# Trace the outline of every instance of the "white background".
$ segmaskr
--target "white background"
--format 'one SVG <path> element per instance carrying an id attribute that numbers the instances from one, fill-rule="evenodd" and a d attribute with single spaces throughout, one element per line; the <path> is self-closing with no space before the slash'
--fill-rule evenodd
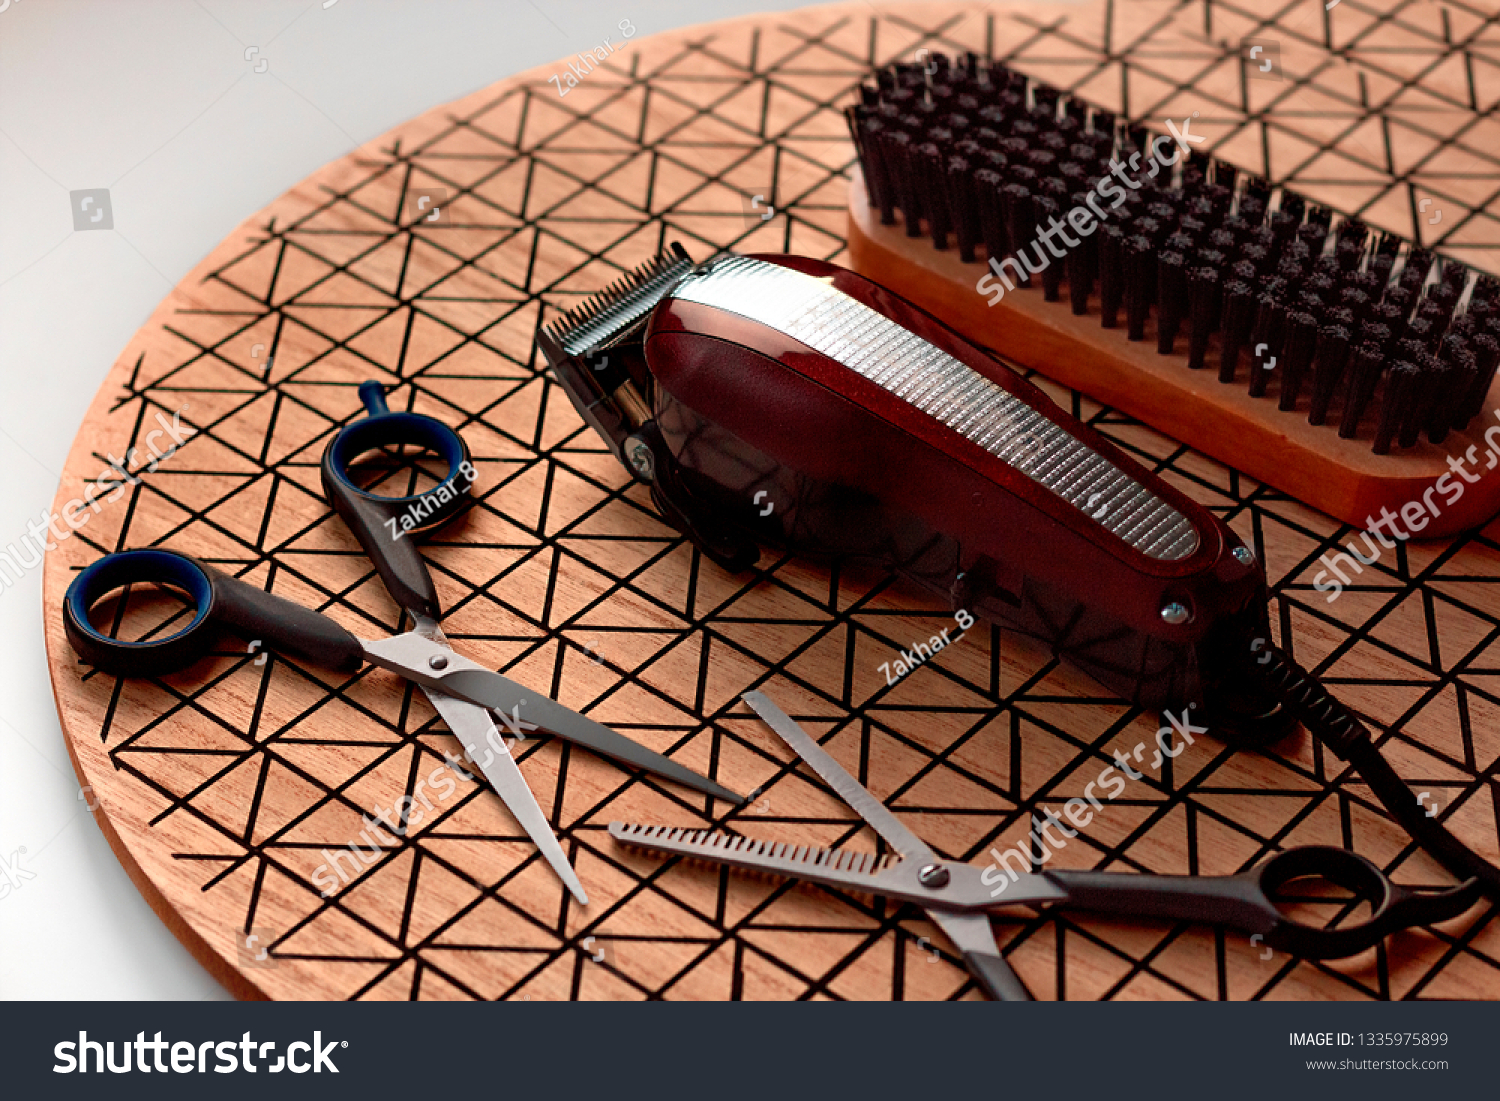
<path id="1" fill-rule="evenodd" d="M 119 352 L 169 290 L 238 223 L 319 167 L 421 112 L 515 73 L 594 47 L 628 18 L 641 37 L 676 27 L 800 4 L 795 0 L 718 0 L 711 6 L 680 0 L 337 0 L 327 8 L 318 0 L 0 0 L 0 386 L 1 547 L 15 541 L 53 501 L 62 466 L 85 410 Z M 44 655 L 41 568 L 0 593 L 0 859 L 33 874 L 0 898 L 0 998 L 224 998 L 228 995 L 185 951 L 137 893 L 81 801 L 57 721 Z M 113 231 L 74 232 L 69 191 L 110 188 Z"/>

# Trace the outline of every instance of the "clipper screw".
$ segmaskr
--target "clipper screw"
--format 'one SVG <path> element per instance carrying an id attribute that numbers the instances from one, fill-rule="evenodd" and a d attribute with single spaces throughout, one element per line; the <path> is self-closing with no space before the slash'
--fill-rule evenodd
<path id="1" fill-rule="evenodd" d="M 637 437 L 630 437 L 626 442 L 626 455 L 630 465 L 635 472 L 645 480 L 650 481 L 654 479 L 654 456 L 649 446 L 642 440 Z"/>
<path id="2" fill-rule="evenodd" d="M 1170 625 L 1181 625 L 1191 620 L 1191 611 L 1183 603 L 1174 601 L 1166 604 L 1162 607 L 1160 614 L 1163 621 Z"/>

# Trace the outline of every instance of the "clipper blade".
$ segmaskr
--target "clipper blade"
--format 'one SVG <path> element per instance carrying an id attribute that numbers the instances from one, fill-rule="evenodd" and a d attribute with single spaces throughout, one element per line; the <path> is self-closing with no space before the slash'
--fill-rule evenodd
<path id="1" fill-rule="evenodd" d="M 579 355 L 612 339 L 633 326 L 650 312 L 693 267 L 693 261 L 680 244 L 673 242 L 666 252 L 629 272 L 617 281 L 568 312 L 559 321 L 544 327 L 544 331 L 569 356 Z"/>

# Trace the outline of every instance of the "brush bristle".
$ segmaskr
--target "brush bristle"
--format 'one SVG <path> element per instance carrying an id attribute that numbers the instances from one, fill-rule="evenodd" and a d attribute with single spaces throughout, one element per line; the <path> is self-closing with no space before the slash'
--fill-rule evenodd
<path id="1" fill-rule="evenodd" d="M 1066 300 L 1074 316 L 1097 311 L 1104 328 L 1125 327 L 1122 340 L 1145 341 L 1154 322 L 1158 354 L 1181 354 L 1184 333 L 1188 368 L 1202 368 L 1216 342 L 1220 382 L 1236 382 L 1242 351 L 1251 350 L 1249 390 L 1348 438 L 1370 438 L 1375 451 L 1414 446 L 1422 435 L 1437 445 L 1480 413 L 1500 363 L 1500 281 L 1322 206 L 1195 150 L 1168 169 L 1150 160 L 1159 136 L 1059 90 L 972 54 L 952 62 L 934 53 L 926 66 L 902 63 L 880 70 L 847 113 L 872 207 L 888 226 L 900 215 L 908 237 L 929 236 L 938 250 L 956 246 L 963 262 L 1003 264 L 1007 290 L 1040 285 L 1046 301 Z M 1086 235 L 1066 217 L 1073 210 L 1087 210 L 1099 231 Z M 1094 191 L 1112 175 L 1120 193 Z"/>

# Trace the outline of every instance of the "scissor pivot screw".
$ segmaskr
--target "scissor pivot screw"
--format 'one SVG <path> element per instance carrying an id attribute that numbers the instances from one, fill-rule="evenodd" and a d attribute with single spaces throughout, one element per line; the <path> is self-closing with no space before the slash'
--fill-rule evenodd
<path id="1" fill-rule="evenodd" d="M 948 885 L 950 878 L 949 870 L 945 866 L 938 864 L 929 864 L 922 867 L 918 872 L 917 879 L 923 886 L 934 889 L 938 889 Z"/>
<path id="2" fill-rule="evenodd" d="M 443 655 L 435 655 L 430 657 L 428 663 L 431 668 L 435 670 L 440 670 L 444 669 L 448 666 L 449 662 L 448 658 Z"/>

